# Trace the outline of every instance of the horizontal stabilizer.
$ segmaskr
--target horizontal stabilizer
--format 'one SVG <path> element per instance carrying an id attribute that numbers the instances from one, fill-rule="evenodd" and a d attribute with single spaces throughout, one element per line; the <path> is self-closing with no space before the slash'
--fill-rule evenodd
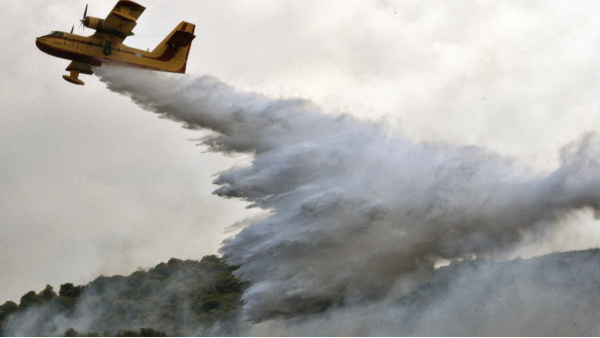
<path id="1" fill-rule="evenodd" d="M 185 47 L 189 46 L 192 41 L 195 37 L 196 36 L 191 33 L 186 31 L 178 30 L 173 33 L 173 34 L 169 39 L 167 42 L 168 45 L 175 47 Z"/>

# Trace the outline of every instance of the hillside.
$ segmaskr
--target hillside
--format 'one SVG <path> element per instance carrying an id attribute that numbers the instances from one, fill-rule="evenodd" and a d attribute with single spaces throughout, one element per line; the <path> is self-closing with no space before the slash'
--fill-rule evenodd
<path id="1" fill-rule="evenodd" d="M 432 277 L 409 295 L 401 298 L 396 305 L 408 310 L 402 320 L 405 324 L 401 331 L 411 334 L 423 335 L 478 336 L 596 336 L 600 334 L 598 315 L 600 311 L 600 249 L 585 250 L 551 254 L 526 260 L 520 259 L 504 262 L 492 262 L 480 260 L 456 262 L 436 270 Z"/>
<path id="2" fill-rule="evenodd" d="M 128 276 L 99 277 L 87 285 L 75 286 L 69 283 L 61 285 L 58 295 L 50 285 L 38 293 L 31 291 L 22 296 L 19 304 L 10 301 L 0 306 L 0 332 L 4 335 L 53 335 L 62 334 L 71 328 L 80 333 L 96 335 L 132 334 L 128 330 L 139 330 L 143 328 L 150 328 L 171 335 L 181 335 L 198 334 L 216 324 L 236 319 L 240 312 L 242 285 L 231 273 L 236 267 L 229 267 L 220 259 L 215 256 L 206 256 L 200 261 L 171 259 L 148 270 L 139 270 Z M 147 330 L 143 334 L 157 334 Z M 235 334 L 226 330 L 222 333 Z"/>
<path id="3" fill-rule="evenodd" d="M 600 326 L 597 318 L 600 310 L 600 249 L 586 250 L 552 254 L 525 260 L 520 259 L 504 262 L 494 262 L 482 260 L 465 260 L 437 269 L 426 282 L 421 284 L 409 294 L 378 304 L 351 304 L 331 309 L 328 316 L 316 315 L 287 323 L 282 335 L 340 334 L 338 324 L 368 327 L 359 335 L 482 336 L 551 336 L 587 336 L 600 334 Z M 228 266 L 217 256 L 206 256 L 200 261 L 172 259 L 147 270 L 139 270 L 128 276 L 99 277 L 87 285 L 62 284 L 57 294 L 50 285 L 38 293 L 31 291 L 22 296 L 19 304 L 9 301 L 0 306 L 0 330 L 3 335 L 119 335 L 123 336 L 196 335 L 248 335 L 251 325 L 242 321 L 241 312 L 243 285 L 231 274 L 236 268 Z M 352 325 L 345 321 L 334 322 L 352 316 Z M 301 331 L 303 325 L 310 330 Z"/>

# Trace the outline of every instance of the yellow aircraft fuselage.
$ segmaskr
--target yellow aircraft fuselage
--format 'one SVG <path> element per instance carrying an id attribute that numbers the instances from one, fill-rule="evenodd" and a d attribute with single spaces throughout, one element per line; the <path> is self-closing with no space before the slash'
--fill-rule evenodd
<path id="1" fill-rule="evenodd" d="M 123 42 L 128 36 L 134 35 L 132 31 L 136 24 L 137 20 L 144 11 L 144 7 L 130 0 L 119 0 L 105 19 L 87 16 L 87 4 L 81 22 L 83 26 L 96 30 L 93 35 L 86 37 L 70 33 L 53 31 L 49 34 L 36 39 L 36 46 L 45 53 L 72 61 L 66 69 L 71 75 L 63 75 L 64 79 L 72 83 L 81 85 L 85 83 L 78 78 L 80 73 L 93 75 L 92 65 L 98 67 L 107 64 L 178 73 L 185 73 L 187 60 L 194 36 L 195 25 L 187 22 L 183 21 L 152 51 L 146 51 L 126 46 Z"/>
<path id="2" fill-rule="evenodd" d="M 64 32 L 54 32 L 36 39 L 36 46 L 42 51 L 50 55 L 94 66 L 100 66 L 105 63 L 109 64 L 140 68 L 177 73 L 185 73 L 186 67 L 186 62 L 190 49 L 190 45 L 183 48 L 177 48 L 167 43 L 174 32 L 179 31 L 194 34 L 195 25 L 183 21 L 168 37 L 151 52 L 133 48 L 117 42 L 111 42 L 110 37 L 96 37 L 92 36 L 86 37 Z"/>

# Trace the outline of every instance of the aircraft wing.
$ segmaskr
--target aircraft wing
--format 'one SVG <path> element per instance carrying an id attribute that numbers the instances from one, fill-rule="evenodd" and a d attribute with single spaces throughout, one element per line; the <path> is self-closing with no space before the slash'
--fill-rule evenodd
<path id="1" fill-rule="evenodd" d="M 138 19 L 146 8 L 130 0 L 119 0 L 115 6 L 104 21 L 102 23 L 102 28 L 100 31 L 96 30 L 96 34 L 107 34 L 116 37 L 121 42 L 128 36 L 133 35 L 132 31 L 136 24 L 137 19 Z"/>

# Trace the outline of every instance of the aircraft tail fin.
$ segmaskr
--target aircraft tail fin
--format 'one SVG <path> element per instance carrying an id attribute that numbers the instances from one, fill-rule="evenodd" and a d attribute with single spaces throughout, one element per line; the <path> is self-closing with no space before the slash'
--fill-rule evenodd
<path id="1" fill-rule="evenodd" d="M 196 25 L 182 21 L 151 53 L 155 60 L 167 62 L 170 65 L 166 71 L 178 73 L 185 73 L 187 60 L 191 46 L 192 41 L 195 37 L 194 33 Z"/>

